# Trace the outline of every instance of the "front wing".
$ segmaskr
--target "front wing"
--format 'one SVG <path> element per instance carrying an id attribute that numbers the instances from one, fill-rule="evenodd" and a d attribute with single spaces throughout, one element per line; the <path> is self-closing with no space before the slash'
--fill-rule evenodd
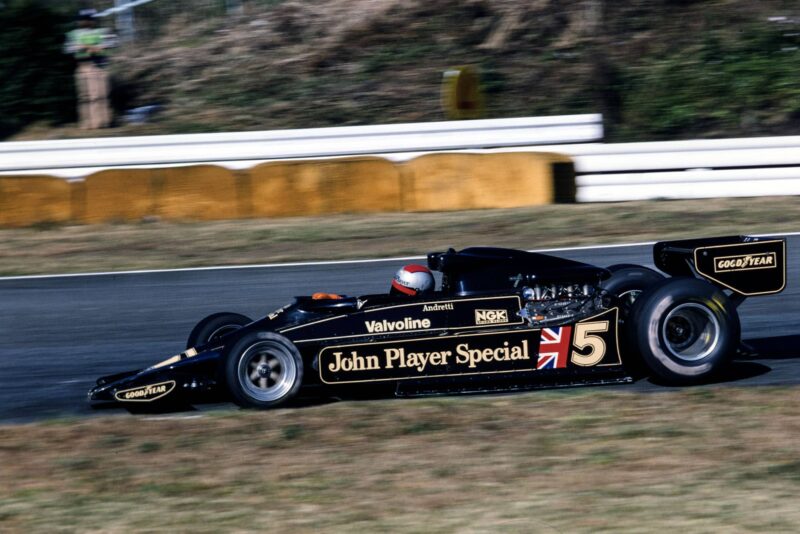
<path id="1" fill-rule="evenodd" d="M 88 398 L 91 403 L 102 403 L 117 402 L 125 404 L 159 403 L 190 402 L 210 396 L 219 390 L 217 371 L 221 354 L 215 350 L 198 353 L 190 350 L 148 368 L 103 377 L 97 380 L 96 386 L 89 391 Z"/>

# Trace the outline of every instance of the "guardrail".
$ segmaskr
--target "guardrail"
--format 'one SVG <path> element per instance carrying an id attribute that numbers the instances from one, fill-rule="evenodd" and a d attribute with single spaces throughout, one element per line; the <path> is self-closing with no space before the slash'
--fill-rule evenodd
<path id="1" fill-rule="evenodd" d="M 596 143 L 602 136 L 602 116 L 594 114 L 558 117 L 505 119 L 237 133 L 0 143 L 0 175 L 44 174 L 66 178 L 80 178 L 102 169 L 186 165 L 208 163 L 234 169 L 245 169 L 262 162 L 298 158 L 326 158 L 350 155 L 378 155 L 394 161 L 405 161 L 431 152 L 444 151 L 489 153 L 516 151 L 555 152 L 571 157 L 575 164 L 578 202 L 620 201 L 665 198 L 696 198 L 781 195 L 800 195 L 800 136 L 608 144 Z"/>
<path id="2" fill-rule="evenodd" d="M 45 174 L 67 178 L 79 178 L 107 168 L 213 164 L 235 169 L 246 168 L 263 161 L 300 158 L 321 158 L 356 155 L 382 155 L 407 152 L 432 152 L 452 150 L 546 145 L 598 141 L 603 137 L 602 116 L 598 114 L 440 122 L 212 134 L 201 134 L 0 143 L 0 174 Z"/>
<path id="3" fill-rule="evenodd" d="M 547 149 L 571 156 L 575 163 L 578 202 L 619 201 L 665 198 L 672 199 L 785 195 L 800 195 L 800 136 L 781 137 L 609 144 L 567 145 Z"/>

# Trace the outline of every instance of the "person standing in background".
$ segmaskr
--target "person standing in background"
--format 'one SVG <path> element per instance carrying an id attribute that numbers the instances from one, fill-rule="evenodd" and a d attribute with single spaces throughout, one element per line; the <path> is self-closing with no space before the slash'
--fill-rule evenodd
<path id="1" fill-rule="evenodd" d="M 68 32 L 64 49 L 66 53 L 72 54 L 77 61 L 76 78 L 76 85 L 78 97 L 78 112 L 81 129 L 95 129 L 108 127 L 111 122 L 111 111 L 109 101 L 110 83 L 107 69 L 108 63 L 108 49 L 114 46 L 111 37 L 106 28 L 97 28 L 96 9 L 81 9 L 78 14 L 78 28 Z"/>

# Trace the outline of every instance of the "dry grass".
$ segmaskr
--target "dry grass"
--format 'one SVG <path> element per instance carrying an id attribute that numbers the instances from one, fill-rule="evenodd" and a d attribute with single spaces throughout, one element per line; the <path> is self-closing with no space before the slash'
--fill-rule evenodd
<path id="1" fill-rule="evenodd" d="M 631 394 L 590 389 L 497 396 L 351 402 L 272 412 L 215 412 L 196 418 L 121 417 L 1 427 L 0 432 L 0 531 L 246 531 L 305 532 L 328 531 L 601 532 L 665 530 L 747 532 L 796 532 L 800 526 L 800 463 L 797 457 L 797 440 L 800 435 L 800 389 L 699 388 L 646 394 Z"/>
<path id="2" fill-rule="evenodd" d="M 517 209 L 408 214 L 352 215 L 264 220 L 223 221 L 208 223 L 149 223 L 85 226 L 40 226 L 26 229 L 0 230 L 0 274 L 7 275 L 247 264 L 299 260 L 356 258 L 421 254 L 450 246 L 458 248 L 481 244 L 525 248 L 626 242 L 686 237 L 767 232 L 800 231 L 800 205 L 794 197 L 636 202 L 597 204 L 556 205 Z"/>

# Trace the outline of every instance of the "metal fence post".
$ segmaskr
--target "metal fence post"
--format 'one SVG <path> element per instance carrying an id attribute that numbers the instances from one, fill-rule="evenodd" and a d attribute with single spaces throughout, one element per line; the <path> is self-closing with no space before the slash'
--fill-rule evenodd
<path id="1" fill-rule="evenodd" d="M 225 2 L 227 14 L 243 14 L 243 5 L 241 0 L 226 0 Z"/>
<path id="2" fill-rule="evenodd" d="M 115 0 L 115 8 L 122 8 L 116 14 L 116 21 L 117 31 L 120 41 L 125 43 L 132 42 L 135 38 L 135 25 L 133 9 L 125 9 L 123 7 L 132 1 L 130 0 Z"/>

